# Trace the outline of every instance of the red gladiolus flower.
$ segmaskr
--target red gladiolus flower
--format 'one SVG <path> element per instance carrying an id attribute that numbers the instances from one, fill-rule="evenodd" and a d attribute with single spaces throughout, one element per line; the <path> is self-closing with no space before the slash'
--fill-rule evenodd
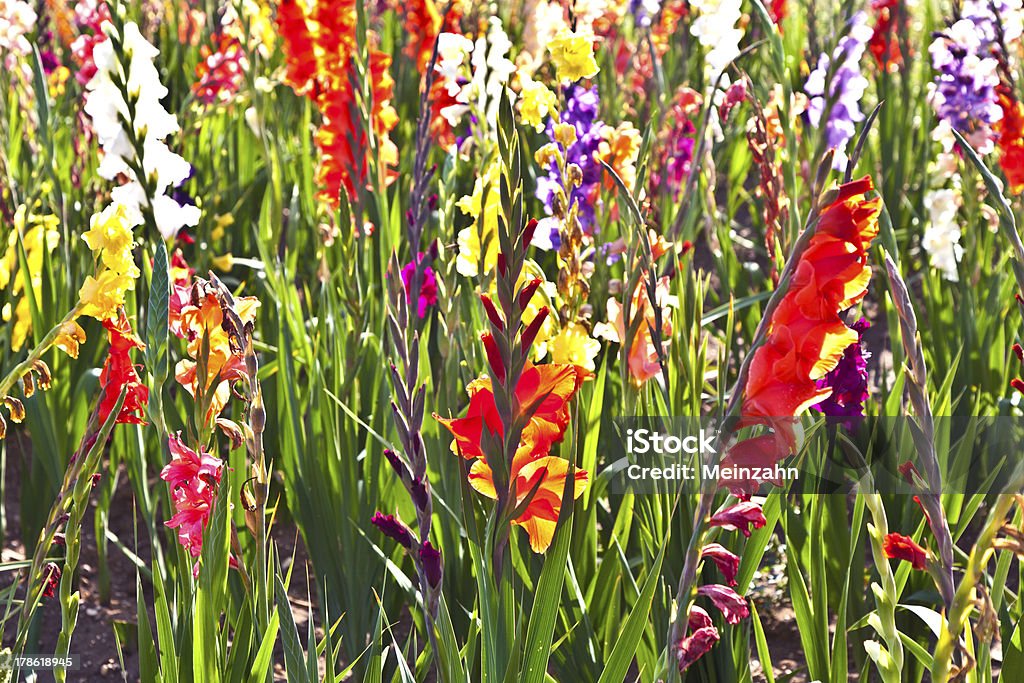
<path id="1" fill-rule="evenodd" d="M 62 574 L 61 568 L 55 562 L 48 562 L 43 569 L 43 584 L 42 597 L 51 598 L 55 596 Z"/>
<path id="2" fill-rule="evenodd" d="M 889 71 L 895 71 L 902 63 L 903 59 L 896 33 L 897 26 L 894 15 L 898 12 L 899 0 L 873 0 L 871 7 L 877 14 L 877 18 L 872 35 L 868 43 L 868 48 L 874 57 L 879 66 Z"/>
<path id="3" fill-rule="evenodd" d="M 713 603 L 723 614 L 727 622 L 734 625 L 749 616 L 749 608 L 745 599 L 730 587 L 718 584 L 711 584 L 698 587 L 698 594 L 710 598 Z"/>
<path id="4" fill-rule="evenodd" d="M 999 162 L 1008 182 L 1010 192 L 1016 194 L 1024 190 L 1024 104 L 1017 100 L 1011 88 L 1001 83 L 997 88 L 999 104 L 1004 116 L 993 125 L 998 135 L 997 142 L 1000 152 Z"/>
<path id="5" fill-rule="evenodd" d="M 210 517 L 223 471 L 223 462 L 218 458 L 202 450 L 198 453 L 184 444 L 179 434 L 170 435 L 168 442 L 173 460 L 162 469 L 160 476 L 170 486 L 175 513 L 164 525 L 178 530 L 178 542 L 196 559 L 201 555 L 204 529 Z M 198 561 L 193 568 L 194 575 L 198 576 L 199 566 Z"/>
<path id="6" fill-rule="evenodd" d="M 911 563 L 914 569 L 923 570 L 927 568 L 927 551 L 907 536 L 897 533 L 890 533 L 884 538 L 883 550 L 888 558 L 906 561 Z"/>
<path id="7" fill-rule="evenodd" d="M 712 515 L 709 521 L 709 526 L 717 526 L 730 531 L 740 531 L 746 538 L 751 536 L 751 528 L 760 529 L 767 523 L 761 505 L 750 501 L 742 501 Z"/>
<path id="8" fill-rule="evenodd" d="M 713 561 L 725 578 L 726 582 L 729 586 L 737 586 L 736 577 L 740 563 L 740 558 L 720 544 L 716 543 L 709 543 L 702 548 L 700 557 L 709 559 Z"/>
<path id="9" fill-rule="evenodd" d="M 296 0 L 286 0 L 279 5 L 277 21 L 286 61 L 286 82 L 298 93 L 307 95 L 317 104 L 322 120 L 314 139 L 320 152 L 320 162 L 317 173 L 321 199 L 334 208 L 338 205 L 339 193 L 343 187 L 353 198 L 359 186 L 366 184 L 369 173 L 369 140 L 356 103 L 355 64 L 357 14 L 355 0 L 318 0 L 311 2 L 308 13 Z M 373 46 L 377 37 L 370 31 L 367 72 L 372 92 L 372 110 L 369 114 L 369 124 L 376 139 L 376 157 L 389 181 L 393 176 L 391 170 L 398 162 L 398 150 L 387 134 L 397 125 L 397 115 L 390 103 L 394 82 L 388 72 L 392 57 Z"/>
<path id="10" fill-rule="evenodd" d="M 868 257 L 869 244 L 877 235 L 881 198 L 869 200 L 864 196 L 874 188 L 870 177 L 839 185 L 835 200 L 822 211 L 815 231 L 795 270 L 788 289 L 772 316 L 764 344 L 754 352 L 742 404 L 743 426 L 762 425 L 772 428 L 772 433 L 745 440 L 733 446 L 723 459 L 723 466 L 771 467 L 797 449 L 796 416 L 831 395 L 831 387 L 818 387 L 817 381 L 836 367 L 847 347 L 858 341 L 858 332 L 846 326 L 839 314 L 864 298 L 871 275 Z M 736 495 L 749 495 L 760 483 L 731 481 L 727 483 Z"/>
<path id="11" fill-rule="evenodd" d="M 115 419 L 116 423 L 146 424 L 144 417 L 149 395 L 149 388 L 142 383 L 131 359 L 131 350 L 136 349 L 145 350 L 145 344 L 134 335 L 126 315 L 122 308 L 117 319 L 104 321 L 103 325 L 108 331 L 110 347 L 100 378 L 102 393 L 99 409 L 99 420 L 102 425 L 115 407 L 123 387 L 128 389 L 120 411 Z"/>

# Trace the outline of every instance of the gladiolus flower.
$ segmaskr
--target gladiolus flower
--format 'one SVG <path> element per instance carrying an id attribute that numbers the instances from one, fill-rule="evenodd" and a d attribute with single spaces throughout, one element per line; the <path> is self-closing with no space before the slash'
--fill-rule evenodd
<path id="1" fill-rule="evenodd" d="M 342 188 L 353 198 L 358 188 L 366 183 L 369 171 L 367 125 L 371 126 L 376 138 L 378 161 L 388 170 L 398 162 L 398 150 L 387 134 L 397 125 L 397 115 L 390 103 L 394 82 L 388 72 L 391 56 L 372 46 L 377 37 L 370 34 L 366 74 L 372 91 L 372 107 L 368 122 L 358 122 L 358 107 L 351 80 L 355 75 L 355 52 L 358 48 L 356 34 L 357 15 L 355 0 L 336 2 L 321 0 L 309 3 L 309 9 L 295 0 L 285 0 L 278 8 L 278 27 L 282 37 L 286 64 L 286 81 L 297 93 L 309 95 L 319 109 L 322 121 L 314 137 L 321 156 L 317 173 L 321 199 L 333 208 L 337 206 L 339 194 Z"/>
<path id="2" fill-rule="evenodd" d="M 544 125 L 544 119 L 557 108 L 557 96 L 543 84 L 528 77 L 522 78 L 521 96 L 519 102 L 520 113 L 524 123 L 534 127 L 538 132 L 542 130 Z"/>
<path id="3" fill-rule="evenodd" d="M 761 529 L 766 523 L 766 519 L 760 505 L 750 501 L 741 501 L 712 515 L 709 521 L 709 525 L 723 528 L 730 531 L 740 531 L 745 537 L 750 537 L 752 529 Z"/>
<path id="4" fill-rule="evenodd" d="M 164 525 L 177 529 L 179 543 L 196 559 L 201 555 L 204 530 L 212 513 L 212 509 L 223 472 L 223 462 L 218 458 L 204 451 L 196 452 L 183 443 L 179 434 L 171 434 L 168 441 L 172 459 L 162 470 L 160 476 L 170 487 L 175 513 Z M 198 576 L 199 566 L 198 561 L 193 568 L 194 575 Z"/>
<path id="5" fill-rule="evenodd" d="M 736 577 L 740 562 L 740 558 L 720 544 L 716 543 L 709 543 L 702 548 L 700 557 L 712 560 L 726 579 L 726 583 L 730 586 L 736 586 Z"/>
<path id="6" fill-rule="evenodd" d="M 561 441 L 570 419 L 569 404 L 590 373 L 578 366 L 554 364 L 535 365 L 527 360 L 515 390 L 515 396 L 522 412 L 533 409 L 528 425 L 524 428 L 520 444 L 520 451 L 538 453 L 545 456 L 552 445 Z M 464 418 L 446 419 L 434 414 L 435 418 L 453 434 L 451 450 L 468 459 L 486 457 L 481 444 L 484 428 L 492 435 L 504 436 L 504 429 L 496 406 L 490 378 L 485 375 L 466 386 L 471 400 L 467 414 Z"/>
<path id="7" fill-rule="evenodd" d="M 43 569 L 43 584 L 42 597 L 51 598 L 55 596 L 62 576 L 62 570 L 55 562 L 48 562 Z"/>
<path id="8" fill-rule="evenodd" d="M 681 673 L 713 648 L 720 639 L 718 631 L 714 626 L 709 626 L 698 629 L 680 641 L 677 648 L 677 655 L 680 673 Z"/>
<path id="9" fill-rule="evenodd" d="M 520 413 L 515 418 L 529 417 L 510 467 L 510 492 L 515 498 L 517 507 L 526 505 L 512 523 L 526 529 L 532 550 L 543 553 L 551 543 L 559 515 L 569 467 L 568 461 L 549 455 L 551 446 L 562 440 L 569 423 L 569 404 L 590 373 L 579 366 L 551 364 L 537 366 L 527 360 L 513 394 Z M 484 430 L 491 436 L 490 443 L 498 443 L 504 435 L 504 425 L 498 412 L 490 379 L 485 375 L 469 384 L 470 405 L 466 417 L 449 419 L 433 416 L 453 434 L 452 451 L 468 459 L 475 459 L 469 477 L 470 485 L 488 498 L 498 498 L 487 457 L 504 457 L 502 453 L 485 453 Z M 573 499 L 580 497 L 588 482 L 588 472 L 576 469 L 574 473 Z"/>
<path id="10" fill-rule="evenodd" d="M 104 423 L 116 404 L 123 388 L 127 387 L 126 396 L 115 422 L 119 424 L 146 424 L 144 417 L 150 389 L 141 381 L 130 355 L 133 349 L 145 350 L 145 344 L 135 336 L 123 308 L 116 320 L 105 320 L 103 324 L 109 333 L 110 347 L 109 352 L 100 376 L 100 382 L 103 392 L 99 408 L 99 422 Z"/>
<path id="11" fill-rule="evenodd" d="M 84 331 L 78 323 L 74 320 L 70 320 L 63 324 L 54 343 L 55 346 L 66 353 L 70 358 L 77 358 L 79 354 L 80 345 L 86 341 L 86 336 Z"/>
<path id="12" fill-rule="evenodd" d="M 1003 113 L 1002 119 L 995 124 L 995 129 L 998 135 L 997 142 L 1000 152 L 999 162 L 1007 179 L 1010 192 L 1018 195 L 1024 188 L 1024 104 L 1015 98 L 1012 89 L 1001 83 L 997 89 L 998 101 Z"/>
<path id="13" fill-rule="evenodd" d="M 730 587 L 718 584 L 711 584 L 698 587 L 698 594 L 710 598 L 713 603 L 723 614 L 727 622 L 734 625 L 739 623 L 743 619 L 749 617 L 749 608 L 745 599 Z"/>
<path id="14" fill-rule="evenodd" d="M 424 271 L 419 291 L 415 293 L 410 290 L 414 273 L 420 262 L 426 257 L 421 251 L 415 260 L 406 265 L 402 268 L 401 275 L 410 305 L 415 294 L 417 300 L 416 305 L 417 314 L 420 319 L 425 317 L 429 307 L 436 305 L 438 292 L 436 275 L 433 269 L 427 265 Z"/>
<path id="15" fill-rule="evenodd" d="M 207 416 L 209 423 L 222 411 L 230 396 L 230 383 L 244 374 L 244 361 L 241 350 L 232 348 L 230 336 L 223 326 L 224 314 L 216 292 L 204 283 L 200 283 L 195 302 L 191 301 L 181 307 L 179 314 L 169 319 L 170 329 L 177 329 L 188 340 L 187 351 L 190 358 L 179 361 L 175 369 L 175 378 L 193 397 L 197 395 L 197 388 L 207 392 L 218 381 Z M 243 325 L 254 322 L 260 303 L 255 297 L 239 297 L 234 299 L 234 310 Z M 208 337 L 209 355 L 206 361 L 206 371 L 205 386 L 200 387 L 197 375 L 197 362 L 202 352 L 204 335 Z"/>
<path id="16" fill-rule="evenodd" d="M 872 273 L 868 261 L 868 249 L 878 230 L 880 199 L 866 200 L 865 194 L 874 189 L 870 177 L 839 186 L 834 201 L 821 212 L 816 231 L 796 268 L 790 285 L 773 314 L 764 343 L 754 352 L 742 405 L 743 425 L 763 424 L 772 428 L 773 433 L 742 441 L 731 448 L 723 460 L 723 466 L 742 462 L 748 466 L 770 467 L 796 449 L 795 422 L 802 412 L 832 395 L 833 389 L 817 382 L 837 367 L 846 349 L 859 341 L 858 333 L 845 325 L 839 313 L 859 302 L 865 294 Z M 748 494 L 757 483 L 732 481 L 729 486 L 738 494 Z"/>
<path id="17" fill-rule="evenodd" d="M 639 386 L 661 373 L 660 354 L 654 338 L 654 332 L 657 322 L 645 285 L 642 281 L 633 293 L 631 313 L 634 319 L 639 316 L 645 318 L 636 332 L 628 357 L 629 370 L 634 383 Z M 607 302 L 607 322 L 595 324 L 594 335 L 615 343 L 625 344 L 627 327 L 623 315 L 622 303 L 611 297 Z M 657 281 L 655 296 L 658 306 L 661 310 L 661 333 L 662 353 L 666 353 L 673 330 L 671 309 L 678 307 L 678 298 L 670 294 L 669 281 L 668 276 L 664 276 Z"/>
<path id="18" fill-rule="evenodd" d="M 524 452 L 515 456 L 511 472 L 517 507 L 528 500 L 525 510 L 511 523 L 523 527 L 527 532 L 531 548 L 534 552 L 544 553 L 552 541 L 561 508 L 561 503 L 568 473 L 569 462 L 556 456 L 546 456 L 531 460 L 532 454 Z M 483 458 L 474 461 L 469 477 L 470 485 L 486 497 L 497 499 L 491 469 Z M 587 471 L 575 469 L 572 498 L 577 500 L 586 488 L 589 480 Z M 534 497 L 528 498 L 535 489 Z"/>
<path id="19" fill-rule="evenodd" d="M 898 533 L 890 533 L 884 538 L 883 549 L 888 558 L 906 561 L 911 563 L 914 569 L 921 570 L 927 569 L 928 552 L 909 537 Z"/>
<path id="20" fill-rule="evenodd" d="M 588 35 L 575 33 L 563 27 L 547 45 L 556 68 L 558 80 L 574 82 L 582 78 L 591 78 L 597 74 L 599 70 L 593 51 L 593 37 Z"/>

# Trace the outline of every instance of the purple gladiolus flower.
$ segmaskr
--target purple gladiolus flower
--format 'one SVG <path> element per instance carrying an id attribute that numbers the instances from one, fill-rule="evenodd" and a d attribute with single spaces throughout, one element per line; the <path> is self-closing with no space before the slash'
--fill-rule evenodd
<path id="1" fill-rule="evenodd" d="M 970 0 L 964 3 L 959 20 L 937 35 L 929 48 L 932 64 L 936 72 L 932 103 L 938 117 L 966 136 L 982 155 L 992 150 L 993 135 L 989 126 L 1002 118 L 1002 110 L 998 103 L 996 88 L 999 84 L 998 61 L 992 52 L 998 45 L 999 22 L 988 1 Z M 995 9 L 1001 16 L 1010 10 L 1006 2 L 995 1 Z"/>
<path id="2" fill-rule="evenodd" d="M 835 149 L 833 164 L 834 170 L 845 171 L 848 160 L 846 146 L 856 133 L 856 124 L 866 118 L 858 105 L 869 83 L 861 73 L 859 63 L 873 32 L 867 21 L 867 14 L 861 10 L 851 18 L 849 31 L 839 42 L 832 57 L 826 54 L 820 55 L 817 66 L 810 74 L 805 85 L 805 90 L 810 99 L 807 111 L 809 122 L 818 128 L 827 112 L 828 120 L 824 123 L 826 140 L 829 147 Z M 841 61 L 830 82 L 826 83 L 833 59 Z M 831 109 L 826 112 L 829 101 L 833 102 Z"/>
<path id="3" fill-rule="evenodd" d="M 833 390 L 831 395 L 813 408 L 832 418 L 838 418 L 840 423 L 849 431 L 855 431 L 864 420 L 863 405 L 868 396 L 868 375 L 866 361 L 871 355 L 862 348 L 861 341 L 864 331 L 871 325 L 862 317 L 852 327 L 858 334 L 858 341 L 847 347 L 837 367 L 816 382 L 819 388 L 829 387 Z"/>
<path id="4" fill-rule="evenodd" d="M 596 231 L 595 206 L 597 189 L 602 177 L 602 168 L 595 157 L 601 143 L 604 124 L 597 120 L 600 101 L 596 87 L 588 89 L 573 83 L 565 88 L 566 106 L 561 118 L 561 122 L 574 125 L 578 139 L 564 151 L 567 163 L 577 164 L 582 172 L 582 183 L 570 193 L 569 202 L 578 204 L 577 213 L 582 229 L 590 235 Z M 537 196 L 543 202 L 549 216 L 554 215 L 553 202 L 557 188 L 561 186 L 561 174 L 553 162 L 547 177 L 539 177 L 537 181 Z M 533 244 L 541 248 L 557 248 L 560 244 L 556 221 L 545 221 L 538 229 Z M 554 121 L 549 119 L 547 129 L 548 137 L 554 142 Z"/>

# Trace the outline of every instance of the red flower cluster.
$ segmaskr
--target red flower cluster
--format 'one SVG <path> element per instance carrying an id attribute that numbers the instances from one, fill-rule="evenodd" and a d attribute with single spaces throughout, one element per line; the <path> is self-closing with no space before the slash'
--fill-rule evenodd
<path id="1" fill-rule="evenodd" d="M 821 212 L 815 233 L 794 272 L 788 289 L 772 316 L 764 344 L 754 352 L 742 406 L 743 426 L 764 425 L 772 429 L 771 433 L 745 440 L 732 447 L 723 460 L 723 466 L 769 468 L 797 448 L 796 426 L 798 415 L 831 395 L 832 388 L 818 386 L 817 380 L 835 368 L 847 347 L 858 342 L 858 333 L 846 325 L 839 314 L 859 302 L 865 294 L 871 275 L 867 250 L 877 234 L 881 198 L 868 200 L 865 195 L 874 189 L 870 176 L 837 187 L 835 200 Z M 730 482 L 730 488 L 738 495 L 748 495 L 760 482 Z"/>
<path id="2" fill-rule="evenodd" d="M 282 37 L 286 63 L 286 81 L 297 93 L 306 94 L 316 103 L 323 120 L 314 138 L 321 155 L 318 173 L 321 199 L 336 207 L 342 186 L 354 198 L 358 186 L 366 184 L 369 171 L 368 162 L 369 140 L 356 98 L 357 89 L 355 63 L 357 18 L 355 0 L 328 1 L 316 0 L 307 12 L 297 0 L 283 0 L 278 9 L 277 24 Z M 369 124 L 376 139 L 376 157 L 386 170 L 397 164 L 398 150 L 388 135 L 397 123 L 397 115 L 390 103 L 394 82 L 388 72 L 392 57 L 371 45 L 377 38 L 371 33 L 368 37 L 368 69 L 373 101 Z"/>
<path id="3" fill-rule="evenodd" d="M 203 532 L 209 520 L 223 471 L 223 461 L 201 449 L 199 453 L 185 445 L 179 433 L 170 436 L 168 441 L 172 458 L 171 462 L 162 469 L 160 477 L 169 484 L 176 513 L 165 523 L 168 527 L 177 529 L 179 543 L 196 559 L 202 554 Z M 193 568 L 193 575 L 198 576 L 199 566 L 197 561 Z"/>
<path id="4" fill-rule="evenodd" d="M 116 418 L 116 423 L 145 424 L 145 412 L 148 401 L 149 391 L 148 387 L 142 383 L 131 358 L 132 349 L 145 350 L 145 344 L 135 336 L 123 308 L 118 318 L 104 321 L 103 326 L 107 329 L 110 342 L 110 348 L 100 376 L 102 392 L 99 408 L 99 420 L 102 425 L 115 407 L 123 387 L 128 389 L 124 402 Z"/>
<path id="5" fill-rule="evenodd" d="M 999 162 L 1007 179 L 1010 192 L 1017 194 L 1024 190 L 1024 105 L 1015 96 L 1012 89 L 1003 83 L 997 87 L 998 101 L 1004 116 L 993 125 L 998 135 L 997 144 L 1000 150 Z"/>
<path id="6" fill-rule="evenodd" d="M 897 29 L 896 15 L 899 11 L 899 0 L 872 0 L 871 7 L 877 14 L 877 18 L 872 35 L 868 43 L 868 48 L 874 57 L 879 66 L 887 71 L 894 71 L 902 65 L 903 57 L 896 33 Z"/>

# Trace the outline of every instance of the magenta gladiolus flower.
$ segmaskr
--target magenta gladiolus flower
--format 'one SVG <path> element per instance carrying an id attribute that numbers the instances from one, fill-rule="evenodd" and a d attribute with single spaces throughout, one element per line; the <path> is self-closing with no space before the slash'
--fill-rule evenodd
<path id="1" fill-rule="evenodd" d="M 434 271 L 427 265 L 424 271 L 423 279 L 420 284 L 418 293 L 411 292 L 413 276 L 417 267 L 425 257 L 424 253 L 420 252 L 415 260 L 404 266 L 401 272 L 403 283 L 411 307 L 414 295 L 417 299 L 417 314 L 420 319 L 424 318 L 429 307 L 437 304 L 437 279 Z"/>
<path id="2" fill-rule="evenodd" d="M 730 531 L 739 531 L 748 537 L 752 534 L 750 528 L 761 529 L 766 523 L 766 519 L 760 506 L 750 501 L 742 501 L 714 514 L 709 521 L 710 526 L 717 526 Z"/>
<path id="3" fill-rule="evenodd" d="M 702 548 L 701 557 L 712 560 L 716 565 L 725 578 L 728 585 L 732 586 L 736 586 L 736 577 L 740 562 L 740 558 L 720 544 L 716 543 L 709 543 Z"/>
<path id="4" fill-rule="evenodd" d="M 688 618 L 688 627 L 691 633 L 679 641 L 676 648 L 676 655 L 680 673 L 683 672 L 713 648 L 720 638 L 719 634 L 707 612 L 695 604 L 691 609 Z"/>
<path id="5" fill-rule="evenodd" d="M 698 587 L 698 594 L 709 598 L 722 613 L 729 624 L 736 624 L 749 616 L 749 608 L 745 598 L 741 596 L 734 590 L 727 586 L 719 584 L 710 584 Z"/>

